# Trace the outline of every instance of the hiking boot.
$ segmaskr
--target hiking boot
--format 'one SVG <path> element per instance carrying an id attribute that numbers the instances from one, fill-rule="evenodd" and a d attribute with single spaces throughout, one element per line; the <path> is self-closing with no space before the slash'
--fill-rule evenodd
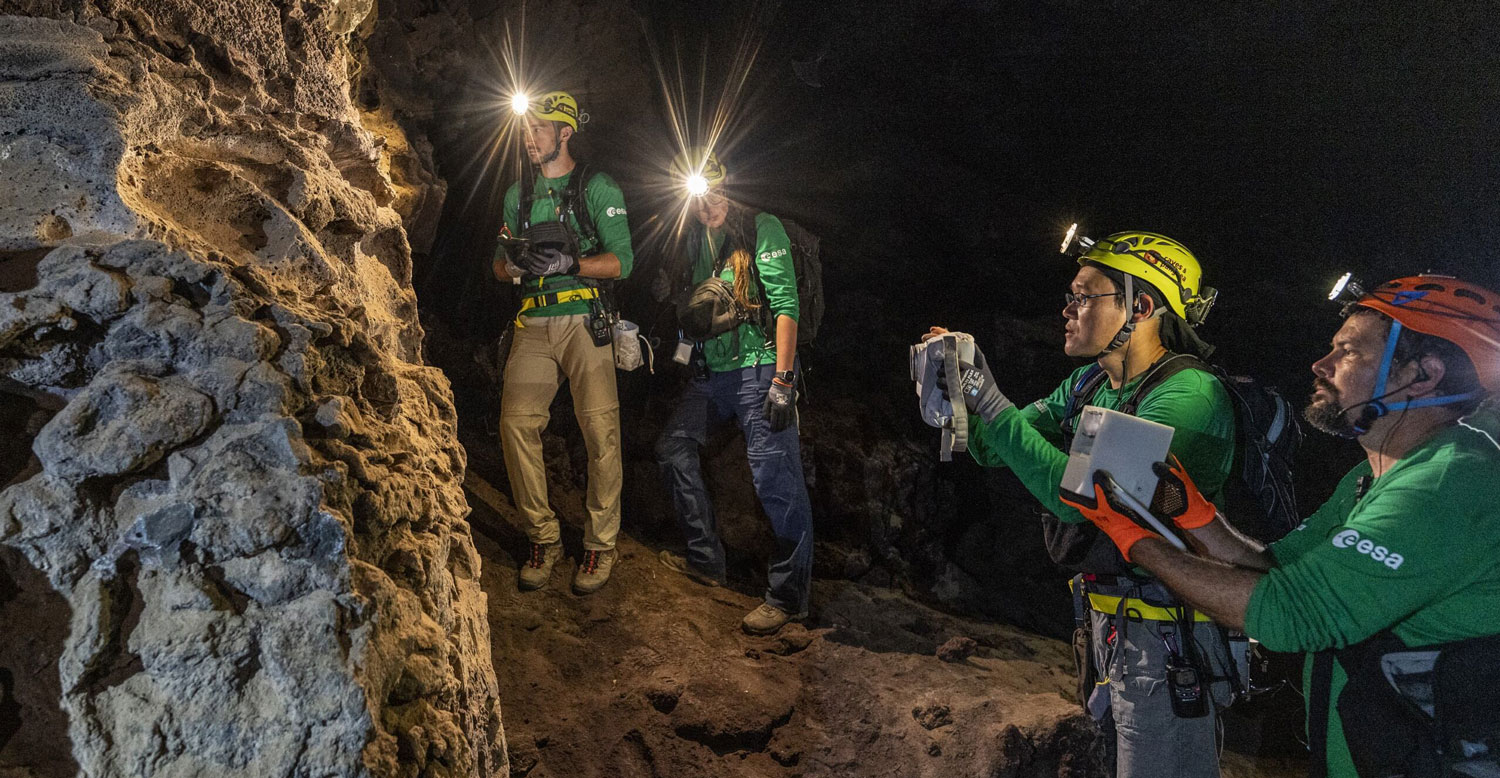
<path id="1" fill-rule="evenodd" d="M 575 574 L 572 586 L 574 593 L 584 595 L 595 592 L 605 584 L 618 557 L 617 551 L 613 549 L 601 551 L 586 550 Z"/>
<path id="2" fill-rule="evenodd" d="M 563 547 L 561 542 L 546 545 L 531 543 L 527 561 L 520 568 L 518 574 L 518 587 L 522 592 L 538 589 L 546 585 L 550 579 L 554 565 L 563 556 Z"/>
<path id="3" fill-rule="evenodd" d="M 768 635 L 776 633 L 788 622 L 797 619 L 805 618 L 806 614 L 792 615 L 769 603 L 763 602 L 760 606 L 746 615 L 742 621 L 742 629 L 746 632 L 753 635 Z"/>
<path id="4" fill-rule="evenodd" d="M 658 556 L 659 562 L 665 567 L 682 574 L 700 584 L 711 587 L 718 587 L 722 582 L 715 578 L 696 570 L 683 556 L 663 549 Z"/>

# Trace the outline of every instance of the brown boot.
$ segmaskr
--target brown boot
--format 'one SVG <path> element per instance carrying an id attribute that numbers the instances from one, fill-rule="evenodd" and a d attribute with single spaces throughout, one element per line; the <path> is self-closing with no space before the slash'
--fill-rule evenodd
<path id="1" fill-rule="evenodd" d="M 550 578 L 555 564 L 563 556 L 563 547 L 561 542 L 546 545 L 531 543 L 527 560 L 520 568 L 518 574 L 518 587 L 522 592 L 538 589 L 546 585 Z"/>
<path id="2" fill-rule="evenodd" d="M 572 586 L 574 594 L 585 595 L 595 592 L 606 583 L 618 558 L 618 552 L 613 549 L 601 551 L 585 551 L 583 557 L 576 571 Z"/>

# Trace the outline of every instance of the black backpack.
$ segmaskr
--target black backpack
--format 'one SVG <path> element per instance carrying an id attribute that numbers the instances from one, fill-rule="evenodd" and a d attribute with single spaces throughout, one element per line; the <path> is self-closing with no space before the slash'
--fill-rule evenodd
<path id="1" fill-rule="evenodd" d="M 1236 412 L 1236 450 L 1232 476 L 1226 481 L 1224 514 L 1240 532 L 1265 544 L 1277 540 L 1299 525 L 1302 519 L 1297 509 L 1292 473 L 1293 459 L 1303 437 L 1293 406 L 1274 389 L 1246 376 L 1232 376 L 1216 366 L 1187 354 L 1171 354 L 1154 364 L 1119 411 L 1133 415 L 1151 390 L 1182 370 L 1197 369 L 1213 375 L 1223 385 Z M 1049 553 L 1057 564 L 1083 572 L 1110 575 L 1127 575 L 1131 570 L 1112 542 L 1090 523 L 1066 523 L 1049 514 L 1042 523 Z M 1076 380 L 1062 422 L 1065 451 L 1070 447 L 1076 419 L 1108 376 L 1096 362 Z"/>
<path id="2" fill-rule="evenodd" d="M 819 238 L 790 219 L 778 217 L 789 237 L 799 299 L 798 345 L 811 344 L 816 337 L 825 308 Z M 763 284 L 761 288 L 762 299 L 766 299 Z M 756 278 L 758 285 L 760 281 L 757 271 Z"/>

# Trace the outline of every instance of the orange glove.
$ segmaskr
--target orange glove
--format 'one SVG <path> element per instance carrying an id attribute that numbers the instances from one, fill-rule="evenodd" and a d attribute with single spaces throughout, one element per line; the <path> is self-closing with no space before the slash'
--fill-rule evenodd
<path id="1" fill-rule="evenodd" d="M 1075 508 L 1112 539 L 1126 560 L 1130 562 L 1130 549 L 1140 540 L 1150 537 L 1160 538 L 1160 535 L 1142 526 L 1129 509 L 1112 503 L 1109 499 L 1109 491 L 1102 481 L 1100 475 L 1096 472 L 1093 487 L 1094 495 L 1093 500 L 1064 489 L 1059 489 L 1059 498 L 1065 503 Z"/>
<path id="2" fill-rule="evenodd" d="M 1169 517 L 1180 529 L 1191 530 L 1202 528 L 1213 521 L 1218 512 L 1214 504 L 1207 500 L 1197 488 L 1178 458 L 1171 454 L 1171 464 L 1160 462 L 1153 464 L 1153 470 L 1160 479 L 1151 504 L 1152 511 L 1159 517 Z"/>

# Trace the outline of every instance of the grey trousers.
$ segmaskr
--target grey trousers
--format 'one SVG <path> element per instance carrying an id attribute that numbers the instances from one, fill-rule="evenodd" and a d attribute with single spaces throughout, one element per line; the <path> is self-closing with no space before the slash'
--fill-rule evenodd
<path id="1" fill-rule="evenodd" d="M 1210 694 L 1209 715 L 1197 718 L 1179 718 L 1173 712 L 1166 678 L 1167 640 L 1176 641 L 1178 628 L 1174 623 L 1131 619 L 1114 631 L 1114 642 L 1109 641 L 1116 617 L 1090 610 L 1095 667 L 1101 684 L 1108 683 L 1109 712 L 1100 722 L 1107 734 L 1113 729 L 1116 778 L 1219 778 L 1219 710 L 1230 702 L 1231 690 L 1228 682 L 1208 683 L 1209 676 L 1227 677 L 1227 648 L 1217 625 L 1197 621 L 1193 629 L 1205 692 Z"/>

